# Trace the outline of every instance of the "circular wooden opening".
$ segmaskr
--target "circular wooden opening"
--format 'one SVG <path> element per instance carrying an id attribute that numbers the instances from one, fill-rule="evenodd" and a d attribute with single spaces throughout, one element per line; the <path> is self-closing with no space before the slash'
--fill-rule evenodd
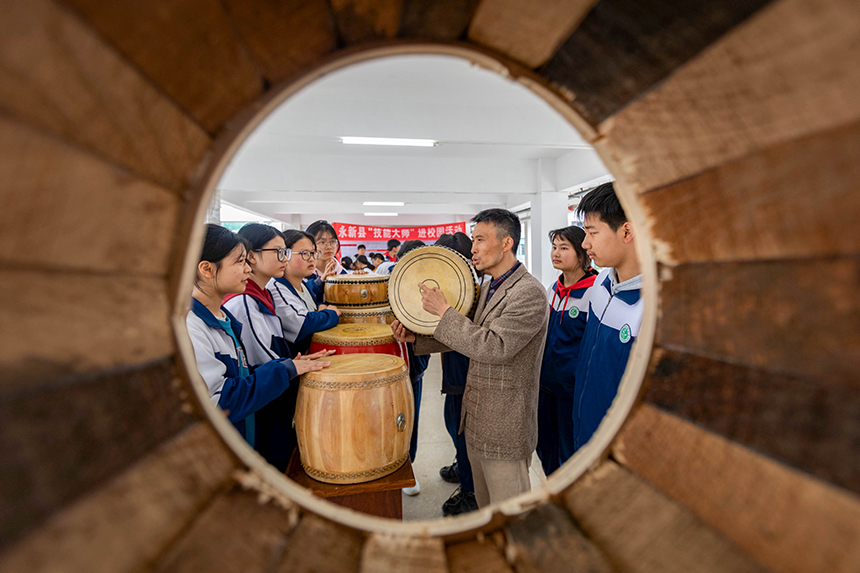
<path id="1" fill-rule="evenodd" d="M 311 512 L 360 530 L 403 534 L 455 537 L 479 530 L 495 527 L 508 516 L 518 515 L 562 492 L 602 458 L 636 402 L 649 361 L 654 339 L 657 303 L 657 273 L 648 226 L 635 194 L 616 182 L 616 189 L 627 214 L 638 235 L 637 248 L 643 275 L 644 315 L 639 335 L 635 343 L 615 401 L 591 440 L 563 466 L 551 475 L 542 490 L 533 491 L 460 517 L 428 521 L 400 522 L 365 515 L 341 508 L 314 496 L 302 487 L 286 478 L 250 449 L 219 409 L 211 403 L 205 385 L 199 375 L 185 325 L 186 302 L 190 294 L 198 256 L 202 243 L 205 214 L 217 184 L 230 161 L 253 131 L 268 115 L 294 95 L 320 77 L 353 64 L 394 55 L 425 54 L 455 56 L 523 85 L 544 100 L 589 141 L 595 140 L 596 133 L 566 102 L 561 96 L 531 72 L 478 51 L 458 46 L 430 44 L 404 44 L 363 49 L 346 54 L 324 63 L 291 83 L 272 90 L 267 98 L 234 122 L 220 137 L 214 148 L 215 155 L 198 196 L 195 216 L 189 220 L 189 244 L 181 255 L 182 264 L 172 322 L 182 362 L 203 410 L 218 433 L 247 469 L 239 480 L 269 495 L 286 497 Z"/>

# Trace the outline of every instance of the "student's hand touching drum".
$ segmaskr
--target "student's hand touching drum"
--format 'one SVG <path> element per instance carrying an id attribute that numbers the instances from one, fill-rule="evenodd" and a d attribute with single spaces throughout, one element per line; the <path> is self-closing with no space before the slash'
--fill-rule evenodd
<path id="1" fill-rule="evenodd" d="M 311 354 L 303 358 L 300 352 L 293 360 L 298 376 L 308 372 L 317 371 L 321 370 L 326 367 L 330 366 L 330 362 L 319 360 L 320 358 L 334 354 L 335 350 L 327 350 Z"/>
<path id="2" fill-rule="evenodd" d="M 335 274 L 335 269 L 336 263 L 335 259 L 331 259 L 326 266 L 320 278 L 324 283 L 326 278 Z"/>
<path id="3" fill-rule="evenodd" d="M 318 310 L 322 311 L 325 310 L 334 310 L 339 318 L 341 316 L 341 312 L 342 311 L 338 310 L 336 306 L 324 304 L 319 306 Z"/>
<path id="4" fill-rule="evenodd" d="M 396 341 L 404 343 L 414 343 L 416 339 L 415 334 L 405 328 L 399 321 L 395 319 L 391 325 L 393 334 Z"/>

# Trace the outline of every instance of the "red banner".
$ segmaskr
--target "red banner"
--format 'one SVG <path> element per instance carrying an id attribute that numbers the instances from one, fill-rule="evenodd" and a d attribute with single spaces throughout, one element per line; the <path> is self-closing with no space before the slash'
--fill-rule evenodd
<path id="1" fill-rule="evenodd" d="M 345 245 L 349 245 L 364 242 L 385 242 L 391 239 L 397 239 L 403 242 L 407 240 L 420 240 L 431 243 L 444 234 L 453 234 L 457 232 L 466 232 L 466 222 L 460 222 L 441 225 L 408 227 L 389 227 L 358 225 L 344 223 L 332 222 L 339 239 Z"/>

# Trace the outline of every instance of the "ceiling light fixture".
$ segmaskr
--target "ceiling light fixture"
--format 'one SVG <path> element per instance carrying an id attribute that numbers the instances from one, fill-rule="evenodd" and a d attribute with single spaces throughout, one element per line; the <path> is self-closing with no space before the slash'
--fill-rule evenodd
<path id="1" fill-rule="evenodd" d="M 394 216 L 398 216 L 398 213 L 386 212 L 366 212 L 365 211 L 364 216 L 371 217 L 379 217 Z"/>
<path id="2" fill-rule="evenodd" d="M 405 146 L 420 147 L 432 147 L 438 144 L 438 141 L 425 139 L 392 138 L 370 137 L 341 137 L 342 144 L 361 145 Z"/>
<path id="3" fill-rule="evenodd" d="M 406 204 L 403 202 L 396 202 L 374 201 L 367 201 L 362 203 L 363 206 L 403 206 Z"/>

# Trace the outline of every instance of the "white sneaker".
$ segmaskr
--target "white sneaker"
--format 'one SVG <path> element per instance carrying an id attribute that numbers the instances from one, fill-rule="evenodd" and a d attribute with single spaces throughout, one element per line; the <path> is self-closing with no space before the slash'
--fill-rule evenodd
<path id="1" fill-rule="evenodd" d="M 401 491 L 405 494 L 410 496 L 414 496 L 420 493 L 420 483 L 416 480 L 415 486 L 404 488 Z"/>

